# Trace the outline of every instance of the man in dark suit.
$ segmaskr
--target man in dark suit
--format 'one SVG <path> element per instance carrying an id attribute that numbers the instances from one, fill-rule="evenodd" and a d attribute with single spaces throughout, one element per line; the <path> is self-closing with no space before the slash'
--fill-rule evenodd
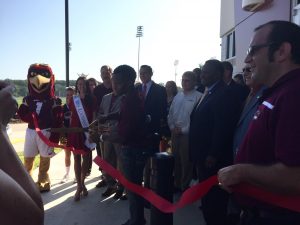
<path id="1" fill-rule="evenodd" d="M 147 148 L 149 155 L 159 151 L 159 145 L 161 138 L 164 134 L 163 133 L 163 125 L 167 125 L 167 96 L 166 92 L 165 87 L 157 84 L 151 79 L 153 74 L 152 68 L 148 65 L 142 65 L 140 68 L 140 77 L 142 84 L 137 87 L 139 94 L 142 99 L 144 103 L 144 110 L 146 117 L 146 136 L 148 140 L 149 145 Z M 144 186 L 150 188 L 150 161 L 148 161 L 144 169 Z M 145 207 L 150 207 L 148 202 L 145 201 Z"/>
<path id="2" fill-rule="evenodd" d="M 147 134 L 148 138 L 152 139 L 151 143 L 152 143 L 151 149 L 156 153 L 159 149 L 159 144 L 160 138 L 163 134 L 162 129 L 161 130 L 163 124 L 167 124 L 167 97 L 165 88 L 162 86 L 157 84 L 151 79 L 153 74 L 152 68 L 148 65 L 142 65 L 140 68 L 140 77 L 142 84 L 137 87 L 141 97 L 144 102 L 144 108 L 148 124 L 147 125 Z"/>
<path id="3" fill-rule="evenodd" d="M 225 165 L 230 165 L 233 159 L 232 148 L 232 140 L 235 126 L 238 119 L 240 104 L 232 90 L 223 82 L 222 77 L 224 70 L 221 62 L 217 60 L 207 60 L 202 69 L 201 82 L 205 87 L 205 91 L 203 96 L 195 107 L 191 115 L 190 129 L 189 134 L 190 148 L 189 146 L 191 160 L 197 168 L 200 182 L 210 176 L 215 175 L 217 171 Z M 215 225 L 224 224 L 226 220 L 226 216 L 228 197 L 228 193 L 216 186 L 209 191 L 207 195 L 202 198 L 202 208 L 204 217 L 207 225 Z"/>
<path id="4" fill-rule="evenodd" d="M 235 95 L 237 95 L 240 102 L 241 104 L 245 100 L 249 93 L 249 89 L 247 86 L 238 84 L 232 79 L 233 71 L 233 67 L 231 63 L 227 61 L 223 61 L 222 63 L 224 70 L 223 77 L 223 81 L 227 84 L 229 88 L 231 88 Z"/>

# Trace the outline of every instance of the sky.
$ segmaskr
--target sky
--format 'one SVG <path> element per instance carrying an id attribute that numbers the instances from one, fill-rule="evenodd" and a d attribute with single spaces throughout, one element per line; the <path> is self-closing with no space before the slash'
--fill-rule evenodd
<path id="1" fill-rule="evenodd" d="M 128 64 L 138 71 L 138 38 L 136 38 L 137 26 L 143 26 L 143 35 L 140 39 L 140 65 L 146 64 L 154 68 L 153 80 L 158 83 L 164 83 L 169 80 L 176 80 L 180 84 L 181 75 L 186 71 L 192 70 L 209 59 L 213 58 L 220 59 L 221 50 L 219 34 L 220 26 L 220 0 L 205 1 L 201 0 L 81 0 L 69 0 L 69 40 L 71 44 L 70 59 L 70 80 L 76 80 L 79 74 L 83 73 L 100 81 L 100 66 L 109 64 L 113 69 L 122 64 Z M 32 63 L 46 63 L 50 65 L 55 75 L 57 80 L 64 80 L 66 76 L 65 61 L 65 0 L 0 0 L 0 79 L 18 79 L 25 80 L 28 68 Z M 174 66 L 174 61 L 178 59 L 178 66 Z"/>

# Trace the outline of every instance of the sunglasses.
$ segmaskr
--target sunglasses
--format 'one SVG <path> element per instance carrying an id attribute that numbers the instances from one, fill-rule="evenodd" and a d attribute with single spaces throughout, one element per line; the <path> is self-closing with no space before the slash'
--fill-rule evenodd
<path id="1" fill-rule="evenodd" d="M 247 51 L 247 55 L 251 56 L 255 55 L 256 52 L 261 49 L 265 47 L 269 47 L 277 43 L 273 42 L 270 42 L 272 43 L 268 43 L 257 45 L 249 46 L 249 47 Z"/>
<path id="2" fill-rule="evenodd" d="M 251 72 L 251 68 L 250 67 L 246 67 L 245 69 L 244 67 L 242 71 L 245 72 Z"/>

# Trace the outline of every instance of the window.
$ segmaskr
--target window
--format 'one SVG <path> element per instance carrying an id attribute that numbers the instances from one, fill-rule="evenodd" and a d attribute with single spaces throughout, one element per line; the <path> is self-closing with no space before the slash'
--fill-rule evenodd
<path id="1" fill-rule="evenodd" d="M 292 21 L 297 24 L 300 25 L 300 0 L 294 0 L 293 4 L 292 13 Z"/>
<path id="2" fill-rule="evenodd" d="M 235 33 L 233 30 L 233 32 L 227 35 L 226 48 L 226 59 L 231 58 L 235 56 Z"/>

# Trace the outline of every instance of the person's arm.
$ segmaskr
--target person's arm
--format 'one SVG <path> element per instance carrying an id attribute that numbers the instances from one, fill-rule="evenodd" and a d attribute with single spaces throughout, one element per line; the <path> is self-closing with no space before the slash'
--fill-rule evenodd
<path id="1" fill-rule="evenodd" d="M 42 200 L 40 194 L 33 181 L 27 172 L 19 159 L 11 143 L 10 142 L 6 132 L 6 126 L 11 117 L 14 115 L 17 109 L 17 104 L 12 95 L 12 87 L 7 86 L 0 90 L 0 127 L 1 125 L 0 134 L 0 181 L 1 185 L 0 196 L 0 215 L 1 221 L 8 221 L 3 224 L 27 224 L 36 225 L 43 224 L 44 213 Z M 29 212 L 32 219 L 27 218 Z"/>
<path id="2" fill-rule="evenodd" d="M 18 183 L 9 175 L 0 169 L 0 179 L 1 183 L 0 188 L 0 206 L 1 212 L 0 210 L 1 223 L 5 224 L 16 225 L 22 224 L 23 225 L 39 225 L 43 224 L 43 210 L 39 207 L 28 193 L 24 190 L 22 186 Z"/>
<path id="3" fill-rule="evenodd" d="M 299 195 L 300 193 L 300 167 L 290 167 L 280 163 L 275 164 L 266 166 L 262 166 L 251 164 L 238 164 L 223 168 L 218 172 L 218 179 L 220 184 L 226 189 L 230 191 L 232 186 L 239 183 L 244 182 L 252 184 L 273 192 L 280 193 L 280 194 Z"/>

